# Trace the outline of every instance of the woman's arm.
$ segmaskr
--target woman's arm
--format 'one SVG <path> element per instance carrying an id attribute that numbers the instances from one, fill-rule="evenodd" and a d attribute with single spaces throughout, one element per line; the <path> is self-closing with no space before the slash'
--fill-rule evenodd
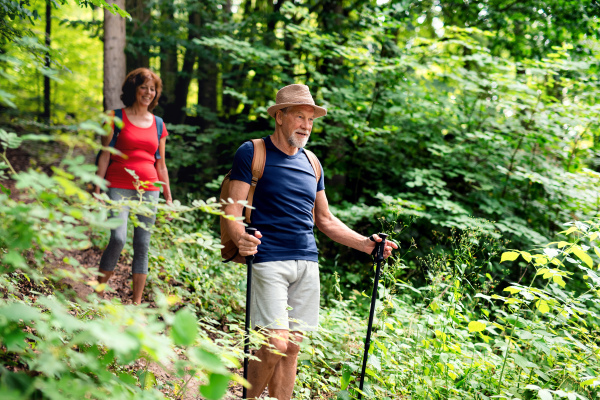
<path id="1" fill-rule="evenodd" d="M 155 166 L 157 173 L 159 181 L 164 182 L 163 189 L 163 195 L 165 199 L 167 204 L 172 204 L 172 197 L 170 189 L 169 179 L 168 172 L 165 159 L 166 136 L 161 139 L 159 145 L 159 153 L 161 157 L 158 161 L 157 159 Z"/>

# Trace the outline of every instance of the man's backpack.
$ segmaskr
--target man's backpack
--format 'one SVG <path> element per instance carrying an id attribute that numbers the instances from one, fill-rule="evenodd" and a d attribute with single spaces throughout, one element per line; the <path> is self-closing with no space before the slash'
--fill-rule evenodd
<path id="1" fill-rule="evenodd" d="M 154 116 L 156 124 L 157 130 L 158 140 L 159 146 L 155 154 L 155 159 L 157 160 L 161 158 L 159 150 L 160 146 L 160 140 L 162 135 L 164 122 L 163 123 L 163 119 L 157 116 Z M 114 128 L 113 129 L 113 135 L 109 147 L 116 147 L 117 139 L 121 129 L 115 124 L 113 124 Z M 115 109 L 114 112 L 114 116 L 119 118 L 122 122 L 123 118 L 123 109 Z M 99 150 L 96 157 L 96 162 L 94 163 L 98 166 L 99 159 L 101 154 L 103 150 Z"/>
<path id="2" fill-rule="evenodd" d="M 247 204 L 244 208 L 243 214 L 245 223 L 250 225 L 251 219 L 251 208 L 254 194 L 258 180 L 262 177 L 264 171 L 266 160 L 266 149 L 264 139 L 253 139 L 252 141 L 254 148 L 253 158 L 251 163 L 252 179 L 247 199 Z M 232 261 L 240 263 L 245 263 L 245 257 L 239 255 L 239 250 L 236 243 L 234 243 L 227 229 L 225 219 L 222 215 L 220 218 L 221 238 L 221 246 L 222 244 L 221 254 L 224 259 L 223 262 L 227 262 Z M 315 172 L 317 184 L 320 180 L 322 172 L 317 158 L 310 150 L 303 149 L 312 167 Z M 231 169 L 222 181 L 221 188 L 220 199 L 224 202 L 229 202 L 229 192 Z M 313 219 L 314 217 L 314 207 L 313 209 Z"/>

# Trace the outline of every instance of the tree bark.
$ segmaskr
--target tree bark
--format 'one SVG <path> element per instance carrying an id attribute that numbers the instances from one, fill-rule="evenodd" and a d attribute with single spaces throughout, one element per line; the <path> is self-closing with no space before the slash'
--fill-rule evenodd
<path id="1" fill-rule="evenodd" d="M 126 75 L 126 59 L 124 50 L 126 37 L 125 30 L 125 19 L 117 15 L 114 15 L 105 9 L 104 12 L 104 88 L 103 92 L 104 96 L 104 105 L 105 111 L 124 107 L 120 98 L 122 85 Z M 120 8 L 125 9 L 125 0 L 108 0 L 109 3 L 118 5 Z"/>
<path id="2" fill-rule="evenodd" d="M 47 69 L 50 68 L 50 56 L 51 34 L 51 14 L 52 4 L 50 0 L 46 0 L 46 15 L 45 44 L 48 49 L 45 56 L 45 66 Z M 51 89 L 50 78 L 46 75 L 44 75 L 44 107 L 43 118 L 44 122 L 49 123 L 51 115 Z"/>

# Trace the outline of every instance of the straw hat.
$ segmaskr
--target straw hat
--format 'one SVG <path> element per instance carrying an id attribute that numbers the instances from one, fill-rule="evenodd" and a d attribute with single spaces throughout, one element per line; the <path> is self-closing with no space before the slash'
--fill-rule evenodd
<path id="1" fill-rule="evenodd" d="M 310 93 L 308 86 L 299 84 L 293 84 L 284 87 L 278 91 L 276 98 L 276 104 L 268 108 L 267 111 L 272 117 L 275 117 L 276 111 L 287 107 L 305 105 L 312 106 L 314 109 L 314 118 L 325 116 L 328 112 L 325 108 L 317 106 L 314 101 Z"/>

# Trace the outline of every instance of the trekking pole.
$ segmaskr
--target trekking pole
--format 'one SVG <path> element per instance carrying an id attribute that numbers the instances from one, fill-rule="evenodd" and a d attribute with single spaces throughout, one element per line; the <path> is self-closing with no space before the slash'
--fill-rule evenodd
<path id="1" fill-rule="evenodd" d="M 244 345 L 244 365 L 243 376 L 245 380 L 247 380 L 248 372 L 249 339 L 250 310 L 251 302 L 251 290 L 252 274 L 252 270 L 254 255 L 245 256 L 247 265 L 247 282 L 246 305 L 245 330 Z M 249 227 L 246 227 L 245 232 L 254 237 L 257 229 Z M 243 399 L 247 399 L 247 388 L 243 385 Z"/>
<path id="2" fill-rule="evenodd" d="M 370 345 L 371 333 L 374 316 L 377 297 L 379 277 L 381 270 L 381 265 L 384 259 L 383 255 L 387 236 L 389 235 L 382 233 L 377 234 L 383 240 L 380 242 L 376 242 L 374 260 L 377 264 L 372 293 L 369 318 L 364 350 L 362 370 L 361 373 L 358 400 L 362 399 L 362 393 L 365 373 Z"/>

